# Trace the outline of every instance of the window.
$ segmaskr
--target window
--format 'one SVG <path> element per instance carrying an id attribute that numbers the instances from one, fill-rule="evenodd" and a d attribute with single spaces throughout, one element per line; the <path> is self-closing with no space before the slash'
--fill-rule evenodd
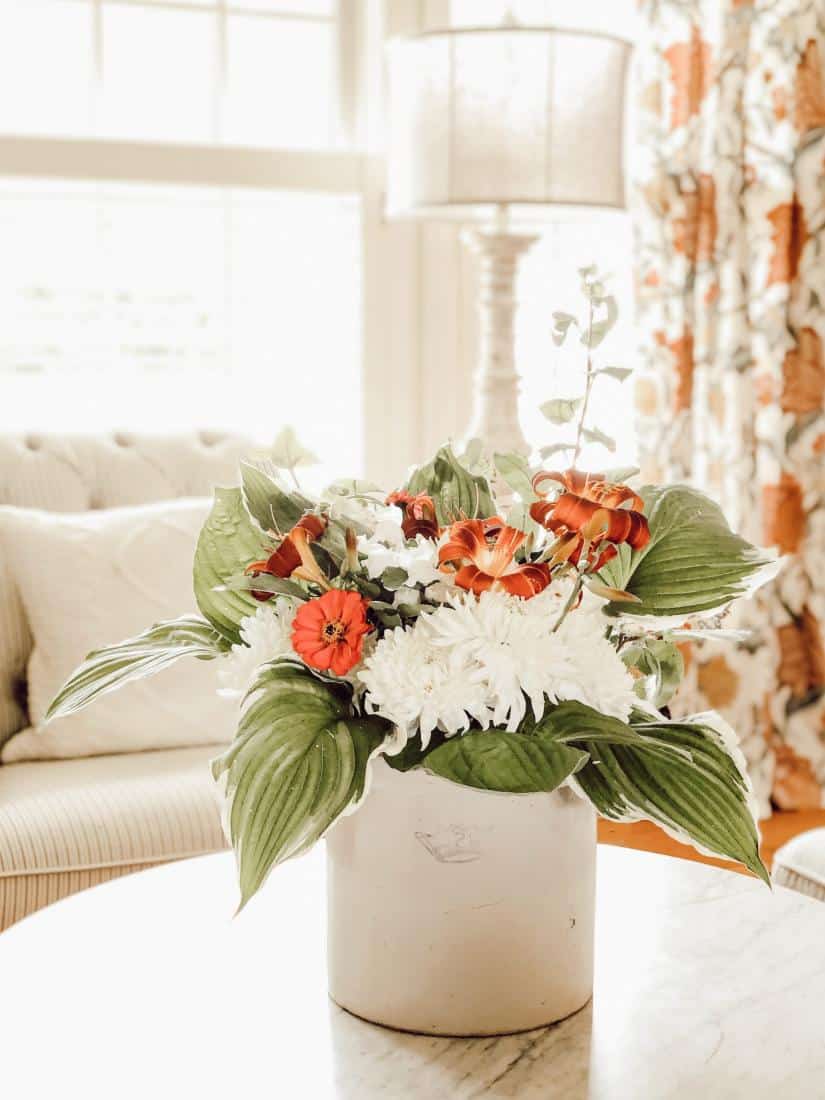
<path id="1" fill-rule="evenodd" d="M 338 20 L 335 0 L 251 0 L 241 3 L 230 0 L 3 0 L 0 41 L 0 131 L 7 133 L 291 147 L 327 148 L 343 140 L 338 109 L 343 98 L 336 84 L 338 69 Z"/>
<path id="2" fill-rule="evenodd" d="M 323 472 L 364 471 L 362 284 L 365 205 L 363 158 L 354 145 L 354 99 L 362 61 L 352 0 L 5 0 L 0 8 L 0 333 L 0 430 L 171 429 L 217 425 L 270 439 L 290 421 L 322 459 Z"/>

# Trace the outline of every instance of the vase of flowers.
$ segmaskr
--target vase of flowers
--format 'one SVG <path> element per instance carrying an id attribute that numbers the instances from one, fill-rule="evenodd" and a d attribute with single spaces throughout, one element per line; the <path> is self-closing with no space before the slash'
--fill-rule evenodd
<path id="1" fill-rule="evenodd" d="M 237 857 L 242 907 L 275 867 L 329 835 L 330 981 L 333 998 L 360 1015 L 400 1028 L 450 1034 L 491 1034 L 547 1023 L 579 1008 L 591 990 L 595 812 L 616 821 L 653 820 L 678 839 L 741 864 L 764 880 L 752 791 L 734 733 L 715 712 L 673 721 L 666 707 L 683 671 L 679 644 L 698 633 L 724 633 L 719 617 L 730 603 L 775 573 L 776 561 L 731 531 L 717 505 L 695 489 L 683 485 L 630 487 L 627 472 L 584 472 L 577 465 L 582 439 L 610 440 L 584 423 L 591 388 L 599 374 L 621 381 L 626 371 L 595 365 L 592 354 L 615 319 L 615 304 L 590 268 L 582 270 L 587 317 L 556 314 L 557 343 L 577 327 L 588 350 L 585 394 L 547 402 L 544 411 L 555 424 L 579 416 L 574 440 L 545 448 L 545 458 L 568 446 L 573 460 L 565 469 L 535 467 L 521 454 L 486 455 L 480 440 L 458 455 L 448 444 L 389 493 L 372 483 L 339 479 L 317 496 L 300 489 L 295 469 L 309 458 L 290 432 L 283 432 L 269 458 L 243 463 L 239 487 L 219 489 L 197 544 L 193 582 L 200 614 L 156 624 L 141 635 L 90 654 L 51 704 L 53 720 L 86 706 L 101 694 L 188 656 L 219 662 L 222 687 L 240 699 L 237 738 L 212 764 L 225 801 L 227 831 Z"/>

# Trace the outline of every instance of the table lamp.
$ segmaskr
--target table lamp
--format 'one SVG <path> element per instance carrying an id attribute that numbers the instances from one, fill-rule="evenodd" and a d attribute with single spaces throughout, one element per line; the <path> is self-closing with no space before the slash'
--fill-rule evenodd
<path id="1" fill-rule="evenodd" d="M 388 48 L 389 90 L 388 217 L 449 218 L 477 223 L 462 234 L 465 242 L 480 258 L 480 361 L 476 376 L 473 413 L 468 437 L 481 437 L 490 451 L 530 451 L 517 417 L 519 384 L 514 351 L 515 287 L 518 261 L 538 238 L 534 225 L 565 208 L 620 208 L 624 207 L 623 139 L 626 72 L 632 45 L 610 35 L 547 27 L 508 24 L 502 26 L 438 30 L 392 40 Z"/>

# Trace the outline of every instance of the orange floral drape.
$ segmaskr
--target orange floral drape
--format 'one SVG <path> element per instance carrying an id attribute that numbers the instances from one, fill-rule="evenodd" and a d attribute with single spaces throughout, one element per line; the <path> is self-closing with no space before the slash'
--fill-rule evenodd
<path id="1" fill-rule="evenodd" d="M 734 525 L 755 541 L 779 547 L 788 557 L 779 579 L 755 601 L 736 609 L 734 619 L 754 632 L 748 642 L 732 649 L 705 644 L 691 651 L 680 708 L 718 707 L 740 731 L 765 813 L 771 808 L 808 808 L 825 805 L 825 413 L 825 4 L 818 0 L 642 0 L 643 34 L 638 53 L 640 104 L 636 187 L 637 281 L 643 358 L 636 389 L 645 471 L 651 478 L 689 480 L 716 495 Z"/>

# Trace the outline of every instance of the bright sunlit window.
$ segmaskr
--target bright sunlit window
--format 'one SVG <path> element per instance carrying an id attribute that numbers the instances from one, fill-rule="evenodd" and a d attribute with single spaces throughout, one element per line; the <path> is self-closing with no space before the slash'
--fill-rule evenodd
<path id="1" fill-rule="evenodd" d="M 246 3 L 209 0 L 3 0 L 0 14 L 0 132 L 60 136 L 322 148 L 336 142 L 336 0 L 250 0 Z"/>
<path id="2" fill-rule="evenodd" d="M 4 242 L 0 274 L 0 429 L 97 431 L 115 428 L 166 430 L 216 426 L 271 439 L 284 423 L 296 422 L 306 443 L 335 468 L 360 472 L 363 463 L 361 337 L 361 193 L 350 185 L 337 190 L 329 159 L 346 155 L 352 139 L 342 121 L 342 71 L 353 69 L 342 52 L 336 0 L 4 0 L 0 6 L 0 238 Z M 34 147 L 49 162 L 48 178 L 22 174 L 13 157 Z M 101 157 L 134 165 L 134 182 L 115 183 L 97 176 Z M 233 173 L 244 164 L 244 187 L 232 186 Z M 318 402 L 318 395 L 335 388 L 335 402 Z M 283 158 L 289 158 L 289 181 L 281 186 Z M 256 187 L 256 166 L 263 164 L 266 179 Z M 169 175 L 189 181 L 178 187 L 163 180 Z"/>

